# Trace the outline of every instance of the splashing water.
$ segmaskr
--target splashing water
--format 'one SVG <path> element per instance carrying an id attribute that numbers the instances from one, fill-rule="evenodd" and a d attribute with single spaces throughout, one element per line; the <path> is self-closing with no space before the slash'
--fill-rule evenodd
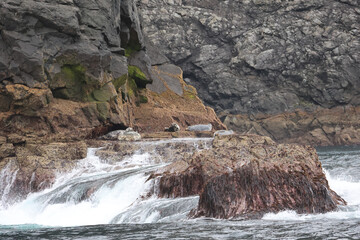
<path id="1" fill-rule="evenodd" d="M 44 233 L 44 239 L 75 239 L 75 236 L 88 236 L 80 239 L 92 239 L 102 239 L 127 237 L 133 239 L 163 238 L 198 239 L 219 239 L 226 238 L 251 239 L 255 238 L 268 239 L 280 239 L 311 238 L 315 236 L 322 238 L 343 237 L 350 237 L 356 239 L 360 230 L 360 169 L 360 149 L 329 148 L 319 150 L 319 156 L 322 162 L 330 187 L 348 202 L 348 206 L 340 207 L 337 211 L 324 214 L 297 214 L 292 211 L 266 214 L 261 220 L 226 220 L 200 219 L 192 220 L 187 218 L 189 211 L 197 206 L 198 200 L 197 196 L 185 198 L 171 199 L 159 199 L 155 197 L 148 197 L 147 193 L 154 189 L 154 181 L 147 181 L 149 173 L 166 164 L 153 160 L 152 155 L 146 152 L 139 152 L 117 163 L 108 163 L 95 156 L 96 149 L 89 149 L 87 158 L 79 162 L 78 166 L 71 172 L 66 174 L 59 174 L 56 181 L 52 187 L 41 192 L 30 194 L 24 201 L 11 205 L 7 204 L 7 193 L 14 182 L 16 175 L 15 167 L 10 163 L 0 172 L 0 182 L 2 198 L 0 210 L 0 237 L 12 239 L 25 238 L 32 235 L 36 240 L 40 233 Z M 56 228 L 43 228 L 51 226 Z M 61 227 L 71 227 L 65 229 Z"/>

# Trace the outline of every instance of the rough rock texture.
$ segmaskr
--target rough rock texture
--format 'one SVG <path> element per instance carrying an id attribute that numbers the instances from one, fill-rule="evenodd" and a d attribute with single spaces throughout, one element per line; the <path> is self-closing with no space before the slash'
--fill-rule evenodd
<path id="1" fill-rule="evenodd" d="M 240 114 L 249 118 L 253 115 L 266 114 L 269 118 L 284 112 L 293 112 L 298 109 L 312 114 L 314 110 L 319 111 L 347 105 L 357 107 L 360 103 L 360 6 L 358 0 L 302 0 L 286 1 L 264 0 L 229 1 L 203 0 L 176 0 L 172 1 L 154 0 L 140 0 L 140 6 L 144 35 L 147 39 L 161 50 L 165 56 L 184 70 L 184 79 L 198 89 L 201 98 L 225 119 L 228 114 Z M 234 126 L 244 118 L 239 118 L 232 122 L 229 118 L 226 124 L 238 130 L 246 128 L 244 123 L 239 129 Z M 357 112 L 347 112 L 351 119 L 359 116 Z M 352 127 L 357 130 L 357 122 L 349 122 Z M 310 134 L 312 129 L 303 129 Z M 360 143 L 360 139 L 356 139 L 355 143 Z M 331 144 L 339 144 L 335 140 Z M 282 132 L 288 130 L 283 127 Z M 277 129 L 282 127 L 276 124 Z M 310 141 L 318 141 L 314 138 Z"/>
<path id="2" fill-rule="evenodd" d="M 204 122 L 208 118 L 219 126 L 224 127 L 213 112 L 203 106 L 194 89 L 183 81 L 181 68 L 160 61 L 162 56 L 149 46 L 150 50 L 146 51 L 137 11 L 136 2 L 131 0 L 122 1 L 118 0 L 74 0 L 38 1 L 2 0 L 0 4 L 0 134 L 5 135 L 15 132 L 29 138 L 45 138 L 55 140 L 80 139 L 100 135 L 110 130 L 124 129 L 128 126 L 143 129 L 144 120 L 141 118 L 154 117 L 150 114 L 143 117 L 141 107 L 148 108 L 151 103 L 148 95 L 155 95 L 161 99 L 167 96 L 161 96 L 165 91 L 177 96 L 184 109 L 190 104 L 196 108 L 182 119 L 182 125 L 186 126 L 186 119 L 191 124 Z M 163 130 L 170 118 L 172 123 L 183 114 L 182 109 L 173 114 L 167 107 L 174 99 L 164 99 L 161 108 L 165 119 L 158 122 L 145 121 L 149 124 L 159 124 L 159 128 Z M 159 66 L 151 68 L 152 59 Z M 186 98 L 195 99 L 189 103 Z M 193 118 L 192 115 L 195 111 L 199 111 Z"/>
<path id="3" fill-rule="evenodd" d="M 8 194 L 16 200 L 15 192 L 19 192 L 21 198 L 31 191 L 38 191 L 50 185 L 54 179 L 54 171 L 66 168 L 68 161 L 86 157 L 86 145 L 82 145 L 80 150 L 72 150 L 73 145 L 66 143 L 97 137 L 114 130 L 121 130 L 131 127 L 138 131 L 148 132 L 161 131 L 172 122 L 176 122 L 183 128 L 193 124 L 211 122 L 216 129 L 225 128 L 212 109 L 205 107 L 198 97 L 195 89 L 183 81 L 181 68 L 168 63 L 165 57 L 158 53 L 157 49 L 144 42 L 135 0 L 0 0 L 0 167 L 10 175 L 7 179 L 13 179 L 13 188 Z M 0 193 L 4 193 L 8 185 L 0 183 Z M 51 152 L 60 156 L 58 158 L 48 156 Z"/>
<path id="4" fill-rule="evenodd" d="M 27 196 L 29 193 L 39 191 L 49 187 L 54 183 L 57 173 L 71 170 L 76 165 L 76 160 L 85 158 L 87 154 L 87 145 L 83 142 L 73 142 L 69 143 L 34 144 L 18 145 L 12 143 L 5 143 L 0 146 L 0 149 L 6 148 L 12 150 L 4 152 L 0 158 L 0 193 L 2 196 L 3 206 L 20 200 Z"/>
<path id="5" fill-rule="evenodd" d="M 191 195 L 200 195 L 198 208 L 192 211 L 191 216 L 196 217 L 232 218 L 243 217 L 261 217 L 264 213 L 285 210 L 294 210 L 300 213 L 322 213 L 336 209 L 338 204 L 346 204 L 346 202 L 333 191 L 329 187 L 315 149 L 308 146 L 277 144 L 269 138 L 255 135 L 228 135 L 226 136 L 216 136 L 212 144 L 212 148 L 195 153 L 191 156 L 175 162 L 155 173 L 152 177 L 157 179 L 160 197 L 185 197 Z"/>
<path id="6" fill-rule="evenodd" d="M 278 142 L 288 142 L 306 144 L 310 144 L 314 146 L 327 145 L 352 145 L 360 143 L 360 107 L 349 106 L 345 107 L 338 107 L 330 109 L 320 109 L 310 112 L 300 110 L 290 113 L 286 113 L 275 115 L 258 114 L 249 116 L 244 114 L 234 115 L 228 115 L 225 119 L 224 123 L 232 129 L 236 129 L 239 133 L 249 133 L 269 136 Z"/>
<path id="7" fill-rule="evenodd" d="M 173 139 L 169 141 L 168 139 L 154 142 L 153 139 L 149 141 L 129 142 L 107 141 L 89 141 L 90 146 L 101 146 L 101 149 L 96 151 L 96 155 L 100 157 L 103 161 L 116 162 L 123 161 L 127 161 L 126 157 L 129 157 L 135 154 L 149 154 L 154 163 L 169 163 L 174 162 L 180 160 L 184 158 L 184 156 L 189 156 L 195 152 L 205 149 L 210 148 L 212 139 L 210 138 L 204 138 L 200 139 L 192 138 L 181 138 L 177 140 Z"/>

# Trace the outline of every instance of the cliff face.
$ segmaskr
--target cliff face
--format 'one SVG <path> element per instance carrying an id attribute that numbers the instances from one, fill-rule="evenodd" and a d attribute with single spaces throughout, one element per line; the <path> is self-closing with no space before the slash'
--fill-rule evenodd
<path id="1" fill-rule="evenodd" d="M 101 134 L 112 129 L 121 129 L 130 126 L 146 131 L 143 125 L 146 121 L 153 125 L 147 131 L 162 130 L 178 119 L 179 125 L 184 127 L 189 124 L 212 122 L 215 127 L 222 127 L 214 112 L 204 106 L 198 97 L 195 89 L 184 82 L 182 78 L 182 70 L 174 65 L 166 64 L 166 59 L 149 47 L 149 55 L 146 51 L 135 1 L 105 0 L 31 0 L 27 1 L 17 0 L 2 0 L 0 4 L 0 131 L 2 135 L 15 133 L 28 139 L 36 139 L 47 136 L 56 140 L 77 139 Z M 154 117 L 154 112 L 142 111 L 151 107 L 164 110 L 161 115 L 156 115 L 158 121 L 154 123 L 147 120 Z M 182 109 L 176 109 L 176 104 L 182 104 Z M 178 99 L 177 103 L 173 104 L 173 99 Z M 182 117 L 186 113 L 189 118 Z M 158 67 L 151 67 L 156 63 Z"/>
<path id="2" fill-rule="evenodd" d="M 15 186 L 8 194 L 12 199 L 17 200 L 34 191 L 38 191 L 52 184 L 57 171 L 66 171 L 72 168 L 78 159 L 86 157 L 88 147 L 82 140 L 89 138 L 95 138 L 110 131 L 132 127 L 141 132 L 151 132 L 162 131 L 175 121 L 183 129 L 189 125 L 211 122 L 215 129 L 225 128 L 212 109 L 203 105 L 197 94 L 196 89 L 184 82 L 182 70 L 177 66 L 167 63 L 167 59 L 149 45 L 145 48 L 135 0 L 0 0 L 0 169 L 2 174 L 15 174 L 13 178 Z"/>
<path id="3" fill-rule="evenodd" d="M 322 144 L 347 144 L 360 142 L 359 127 L 357 123 L 360 119 L 358 112 L 345 109 L 360 105 L 360 15 L 359 0 L 305 0 L 286 1 L 264 0 L 230 1 L 200 0 L 191 1 L 183 0 L 166 1 L 160 0 L 141 0 L 140 5 L 144 34 L 148 40 L 155 45 L 174 63 L 182 67 L 186 80 L 198 88 L 200 97 L 219 114 L 228 126 L 236 130 L 268 135 L 279 141 L 297 141 L 308 134 L 307 143 Z M 332 124 L 321 124 L 305 125 L 293 132 L 291 127 L 274 123 L 263 125 L 264 119 L 284 118 L 283 112 L 293 113 L 297 111 L 305 112 L 308 118 L 292 118 L 295 125 L 310 119 L 309 124 L 319 118 L 319 112 L 333 112 L 327 122 Z M 347 113 L 347 119 L 339 123 L 338 118 Z M 275 131 L 280 131 L 282 136 L 271 134 Z M 324 127 L 331 129 L 323 131 Z"/>

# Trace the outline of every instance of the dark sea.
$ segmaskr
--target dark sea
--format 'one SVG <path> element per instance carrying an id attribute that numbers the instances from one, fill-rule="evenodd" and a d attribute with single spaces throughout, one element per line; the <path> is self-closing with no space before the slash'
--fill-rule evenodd
<path id="1" fill-rule="evenodd" d="M 0 174 L 0 183 L 5 189 L 1 197 L 0 218 L 0 239 L 92 239 L 96 240 L 109 239 L 360 239 L 360 147 L 325 147 L 317 150 L 331 188 L 348 202 L 348 206 L 340 207 L 337 211 L 323 214 L 300 215 L 290 211 L 286 211 L 275 214 L 268 214 L 259 220 L 242 220 L 188 219 L 187 215 L 189 211 L 197 206 L 198 197 L 192 197 L 176 199 L 159 199 L 154 197 L 148 198 L 143 197 L 155 184 L 151 181 L 147 181 L 147 173 L 163 165 L 154 161 L 148 153 L 136 154 L 120 163 L 110 164 L 100 160 L 94 153 L 96 149 L 89 149 L 88 157 L 82 161 L 73 172 L 58 176 L 57 181 L 52 188 L 39 193 L 29 195 L 26 200 L 9 206 L 6 191 L 6 187 L 10 188 L 16 173 L 6 172 L 7 168 L 3 169 Z M 96 190 L 89 198 L 84 200 L 83 195 L 91 188 Z"/>

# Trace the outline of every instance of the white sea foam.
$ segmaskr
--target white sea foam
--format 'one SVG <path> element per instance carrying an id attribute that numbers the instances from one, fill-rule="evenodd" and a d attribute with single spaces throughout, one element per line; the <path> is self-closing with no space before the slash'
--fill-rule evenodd
<path id="1" fill-rule="evenodd" d="M 325 170 L 326 177 L 328 180 L 330 188 L 340 195 L 344 199 L 347 201 L 348 205 L 346 206 L 340 206 L 338 210 L 331 212 L 323 214 L 298 214 L 293 211 L 285 211 L 278 213 L 271 213 L 267 214 L 262 218 L 265 220 L 273 220 L 282 221 L 286 220 L 299 221 L 311 220 L 328 219 L 343 219 L 360 218 L 360 182 L 348 181 L 344 180 L 343 177 L 335 177 L 331 176 L 329 172 Z"/>
<path id="2" fill-rule="evenodd" d="M 147 178 L 142 171 L 139 172 L 140 166 L 144 167 L 148 160 L 146 155 L 143 156 L 139 155 L 134 156 L 131 168 L 124 167 L 125 163 L 120 163 L 116 165 L 111 165 L 103 162 L 97 157 L 94 154 L 95 149 L 89 149 L 88 157 L 80 162 L 77 168 L 70 173 L 59 176 L 53 187 L 42 192 L 32 194 L 24 201 L 9 207 L 0 209 L 0 225 L 35 224 L 49 226 L 77 226 L 82 225 L 105 224 L 109 223 L 117 214 L 127 208 L 137 200 L 140 196 L 146 192 L 151 182 L 145 183 Z M 82 201 L 76 201 L 79 190 L 75 186 L 83 186 L 91 185 L 94 180 L 104 181 L 103 185 L 96 189 L 89 199 Z M 52 203 L 47 202 L 53 200 L 56 201 Z M 66 200 L 63 199 L 65 194 Z"/>

